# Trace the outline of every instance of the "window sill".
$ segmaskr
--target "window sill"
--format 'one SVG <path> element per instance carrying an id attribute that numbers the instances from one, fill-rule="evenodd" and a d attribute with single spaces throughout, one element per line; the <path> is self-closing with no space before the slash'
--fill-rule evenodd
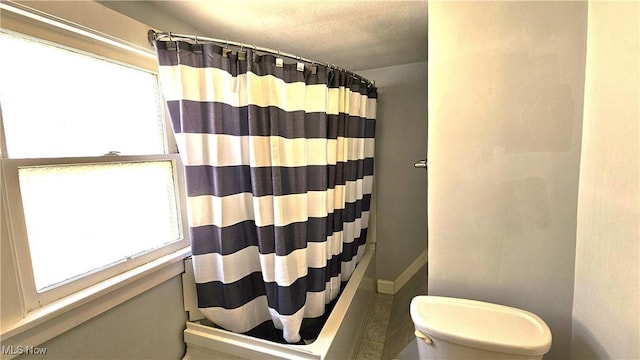
<path id="1" fill-rule="evenodd" d="M 182 260 L 191 254 L 190 246 L 123 273 L 88 288 L 29 312 L 18 322 L 3 329 L 0 335 L 3 347 L 11 346 L 18 347 L 37 346 L 79 325 L 172 278 L 184 272 L 184 264 Z M 10 355 L 6 359 L 14 357 Z"/>

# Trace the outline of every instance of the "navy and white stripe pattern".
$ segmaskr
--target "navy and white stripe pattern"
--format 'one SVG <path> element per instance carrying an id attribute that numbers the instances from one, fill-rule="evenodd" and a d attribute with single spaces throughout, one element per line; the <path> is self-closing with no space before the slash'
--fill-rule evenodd
<path id="1" fill-rule="evenodd" d="M 202 313 L 219 326 L 234 332 L 249 333 L 266 325 L 278 330 L 280 338 L 295 344 L 301 340 L 303 320 L 322 318 L 340 293 L 342 283 L 348 280 L 364 251 L 372 192 L 376 103 L 377 91 L 344 72 L 319 66 L 314 75 L 307 65 L 302 71 L 297 64 L 276 65 L 274 56 L 264 55 L 254 59 L 251 49 L 244 60 L 234 54 L 222 55 L 222 48 L 212 44 L 195 45 L 178 40 L 176 48 L 167 49 L 167 42 L 158 41 L 156 45 L 160 67 L 159 74 L 179 148 L 186 170 L 190 230 L 199 306 Z"/>

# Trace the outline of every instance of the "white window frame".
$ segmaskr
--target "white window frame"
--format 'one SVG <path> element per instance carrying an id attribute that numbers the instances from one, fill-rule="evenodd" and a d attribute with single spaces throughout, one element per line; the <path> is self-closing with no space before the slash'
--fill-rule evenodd
<path id="1" fill-rule="evenodd" d="M 184 171 L 170 127 L 168 113 L 164 110 L 165 154 L 151 155 L 58 158 L 9 159 L 7 155 L 6 143 L 0 108 L 0 193 L 0 213 L 6 220 L 16 276 L 15 282 L 20 290 L 18 295 L 22 310 L 20 320 L 2 324 L 0 331 L 3 346 L 25 347 L 39 345 L 122 303 L 163 282 L 184 272 L 183 259 L 191 255 L 187 214 L 187 202 Z M 17 170 L 24 166 L 121 163 L 150 161 L 172 161 L 181 239 L 161 247 L 130 258 L 113 266 L 109 266 L 38 293 L 35 286 Z M 3 29 L 76 49 L 150 72 L 157 76 L 157 63 L 153 51 L 109 35 L 103 29 L 95 30 L 63 18 L 58 14 L 51 15 L 12 1 L 3 1 L 0 5 L 1 15 L 10 17 L 12 25 Z M 79 4 L 101 10 L 101 5 L 92 2 Z M 87 48 L 73 45 L 87 43 Z M 44 2 L 43 6 L 56 6 Z M 65 40 L 59 43 L 57 39 Z"/>
<path id="2" fill-rule="evenodd" d="M 94 285 L 161 257 L 188 247 L 188 228 L 186 224 L 186 211 L 184 197 L 185 182 L 179 156 L 174 153 L 165 155 L 82 157 L 68 158 L 2 159 L 3 174 L 8 203 L 11 235 L 16 256 L 16 262 L 26 310 L 30 311 Z M 31 258 L 26 224 L 18 175 L 18 171 L 21 167 L 34 166 L 52 166 L 152 162 L 169 160 L 172 164 L 177 203 L 179 207 L 178 216 L 179 233 L 183 235 L 179 240 L 155 249 L 134 256 L 123 261 L 118 262 L 68 280 L 39 292 L 36 289 Z"/>

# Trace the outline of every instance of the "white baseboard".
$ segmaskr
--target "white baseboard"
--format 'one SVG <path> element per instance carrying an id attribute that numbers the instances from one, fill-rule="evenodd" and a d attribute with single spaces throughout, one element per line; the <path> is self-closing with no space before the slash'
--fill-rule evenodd
<path id="1" fill-rule="evenodd" d="M 387 280 L 377 279 L 377 290 L 379 293 L 390 294 L 392 295 L 398 292 L 428 261 L 428 249 L 425 249 L 394 281 Z"/>
<path id="2" fill-rule="evenodd" d="M 395 294 L 395 288 L 394 281 L 384 280 L 378 279 L 377 282 L 377 292 L 385 294 L 391 294 L 391 295 Z"/>

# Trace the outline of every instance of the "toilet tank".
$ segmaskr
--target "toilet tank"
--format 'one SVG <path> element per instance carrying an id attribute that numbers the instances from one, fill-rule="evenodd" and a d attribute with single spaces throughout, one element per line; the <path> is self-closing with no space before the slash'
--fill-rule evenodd
<path id="1" fill-rule="evenodd" d="M 550 330 L 541 318 L 530 312 L 511 307 L 472 300 L 434 296 L 419 296 L 412 299 L 410 311 L 415 326 L 420 359 L 527 359 L 542 359 L 543 355 L 549 351 L 552 339 Z"/>

